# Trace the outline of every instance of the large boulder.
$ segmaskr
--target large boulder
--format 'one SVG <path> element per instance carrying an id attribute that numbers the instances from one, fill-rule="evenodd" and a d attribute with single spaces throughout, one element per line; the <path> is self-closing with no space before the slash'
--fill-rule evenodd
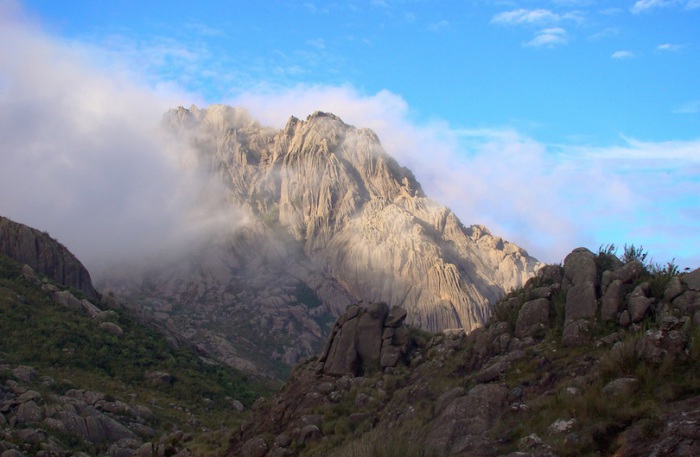
<path id="1" fill-rule="evenodd" d="M 573 286 L 590 282 L 596 287 L 598 283 L 598 276 L 595 255 L 589 250 L 585 248 L 577 248 L 566 257 L 564 263 L 564 276 L 562 282 L 562 289 L 565 293 Z"/>
<path id="2" fill-rule="evenodd" d="M 624 303 L 625 293 L 624 285 L 622 280 L 616 279 L 611 282 L 609 286 L 608 286 L 602 299 L 601 314 L 601 319 L 604 321 L 616 320 L 621 309 Z"/>
<path id="3" fill-rule="evenodd" d="M 569 288 L 566 296 L 565 315 L 565 324 L 567 324 L 581 318 L 588 319 L 595 317 L 598 305 L 597 303 L 595 287 L 594 283 L 590 281 L 586 281 L 577 284 Z"/>
<path id="4" fill-rule="evenodd" d="M 326 344 L 318 360 L 319 370 L 326 374 L 337 375 L 349 375 L 356 376 L 361 374 L 367 369 L 381 369 L 395 366 L 405 352 L 408 342 L 408 330 L 405 326 L 406 311 L 398 306 L 393 307 L 391 311 L 386 303 L 357 304 L 349 306 L 345 313 L 338 318 L 330 334 Z"/>
<path id="5" fill-rule="evenodd" d="M 522 338 L 533 335 L 548 327 L 550 302 L 545 298 L 539 298 L 525 303 L 520 310 L 516 324 L 514 334 L 516 338 Z"/>

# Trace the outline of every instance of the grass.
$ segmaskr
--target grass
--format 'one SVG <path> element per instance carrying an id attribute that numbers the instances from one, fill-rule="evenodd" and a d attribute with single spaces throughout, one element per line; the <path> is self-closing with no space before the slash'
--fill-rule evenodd
<path id="1" fill-rule="evenodd" d="M 98 322 L 80 312 L 55 304 L 36 282 L 21 275 L 19 264 L 4 256 L 0 256 L 0 360 L 7 365 L 31 365 L 43 376 L 49 376 L 58 382 L 48 387 L 37 384 L 30 387 L 42 392 L 64 394 L 70 387 L 102 392 L 113 398 L 131 405 L 147 405 L 159 419 L 152 426 L 164 433 L 175 428 L 202 432 L 202 428 L 220 428 L 226 425 L 235 427 L 243 418 L 229 406 L 230 399 L 237 399 L 248 407 L 258 398 L 269 393 L 269 387 L 261 381 L 222 365 L 205 361 L 189 350 L 172 350 L 163 335 L 142 325 L 125 313 L 114 313 L 111 320 L 124 330 L 123 336 L 112 336 L 99 329 Z M 214 437 L 203 436 L 196 444 L 202 451 L 199 455 L 217 455 L 221 446 Z M 171 383 L 154 386 L 144 377 L 148 371 L 164 371 L 173 375 Z M 0 375 L 5 380 L 11 378 L 11 373 L 5 372 Z M 61 437 L 62 443 L 75 438 Z M 212 445 L 212 454 L 203 450 Z M 198 422 L 187 423 L 194 417 Z"/>

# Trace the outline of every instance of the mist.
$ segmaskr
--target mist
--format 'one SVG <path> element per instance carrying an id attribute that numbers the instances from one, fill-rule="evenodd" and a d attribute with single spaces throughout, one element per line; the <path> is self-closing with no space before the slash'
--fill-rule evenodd
<path id="1" fill-rule="evenodd" d="M 0 173 L 0 214 L 49 233 L 69 248 L 95 276 L 115 262 L 135 262 L 184 249 L 197 240 L 224 227 L 234 227 L 242 215 L 224 201 L 223 193 L 200 172 L 194 152 L 166 135 L 160 125 L 164 113 L 192 95 L 151 88 L 116 63 L 112 67 L 95 64 L 95 49 L 80 44 L 49 37 L 16 10 L 10 10 L 7 3 L 0 14 L 0 100 L 0 130 L 2 162 Z"/>

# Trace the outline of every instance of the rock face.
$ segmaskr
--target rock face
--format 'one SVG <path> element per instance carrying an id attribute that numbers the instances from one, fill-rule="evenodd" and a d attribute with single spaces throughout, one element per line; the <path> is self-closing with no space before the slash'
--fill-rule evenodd
<path id="1" fill-rule="evenodd" d="M 358 304 L 350 306 L 344 314 L 339 317 L 330 334 L 325 347 L 318 359 L 319 368 L 322 372 L 333 375 L 346 375 L 357 376 L 363 373 L 366 369 L 393 368 L 406 351 L 408 343 L 408 330 L 404 323 L 407 314 L 405 310 L 397 306 L 389 310 L 387 303 L 381 302 L 367 305 Z"/>
<path id="2" fill-rule="evenodd" d="M 698 325 L 690 318 L 700 311 L 700 270 L 677 276 L 664 272 L 651 272 L 635 263 L 610 262 L 604 257 L 578 248 L 566 261 L 573 265 L 546 266 L 521 289 L 500 302 L 488 324 L 471 332 L 445 332 L 435 335 L 419 331 L 407 332 L 405 341 L 392 340 L 404 327 L 405 310 L 382 303 L 352 305 L 338 319 L 321 355 L 297 366 L 280 393 L 254 406 L 249 419 L 232 438 L 227 456 L 252 455 L 251 449 L 262 449 L 259 455 L 433 455 L 463 457 L 540 457 L 560 455 L 698 455 L 700 436 L 700 398 L 695 391 L 700 355 L 697 349 Z M 402 354 L 395 366 L 376 361 L 380 343 L 383 351 L 388 340 Z M 623 326 L 620 319 L 625 313 L 636 320 Z M 637 296 L 646 299 L 645 306 L 635 310 Z M 601 309 L 597 300 L 604 297 Z"/>
<path id="3" fill-rule="evenodd" d="M 27 264 L 36 271 L 64 285 L 83 291 L 90 300 L 97 300 L 99 296 L 92 283 L 89 273 L 80 261 L 65 247 L 46 233 L 13 221 L 4 217 L 0 216 L 0 253 L 5 255 L 19 262 Z"/>
<path id="4" fill-rule="evenodd" d="M 490 306 L 504 291 L 520 286 L 540 265 L 521 248 L 492 235 L 482 226 L 465 227 L 450 210 L 427 198 L 413 174 L 384 152 L 374 132 L 349 126 L 332 114 L 317 112 L 303 120 L 292 117 L 282 131 L 262 127 L 239 108 L 212 106 L 206 109 L 180 108 L 165 115 L 164 124 L 181 142 L 194 148 L 199 166 L 225 187 L 225 204 L 237 209 L 245 224 L 188 259 L 152 272 L 143 283 L 123 285 L 113 279 L 109 285 L 118 292 L 151 296 L 138 306 L 160 313 L 184 334 L 197 335 L 197 342 L 236 366 L 236 360 L 270 358 L 270 354 L 244 354 L 249 342 L 263 336 L 276 348 L 272 356 L 290 364 L 317 352 L 331 322 L 355 301 L 382 302 L 407 309 L 410 324 L 435 331 L 450 328 L 462 328 L 469 331 L 482 325 L 490 315 Z M 191 314 L 210 322 L 202 326 L 186 315 Z M 246 333 L 246 343 L 235 339 L 237 334 Z M 281 331 L 297 337 L 284 340 Z"/>

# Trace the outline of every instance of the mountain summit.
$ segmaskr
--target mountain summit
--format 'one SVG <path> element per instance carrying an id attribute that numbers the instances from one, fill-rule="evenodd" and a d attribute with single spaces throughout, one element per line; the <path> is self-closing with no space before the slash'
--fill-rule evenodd
<path id="1" fill-rule="evenodd" d="M 233 341 L 245 336 L 249 347 L 264 338 L 273 356 L 290 363 L 316 352 L 332 321 L 355 301 L 382 302 L 408 309 L 409 324 L 434 331 L 452 328 L 472 330 L 483 325 L 490 314 L 490 306 L 502 293 L 522 285 L 541 265 L 520 248 L 492 234 L 482 226 L 464 226 L 453 212 L 427 197 L 412 172 L 385 153 L 375 132 L 350 126 L 333 114 L 317 112 L 302 120 L 291 117 L 282 131 L 263 127 L 240 108 L 215 105 L 205 109 L 179 107 L 164 116 L 164 126 L 194 150 L 200 168 L 225 188 L 224 204 L 236 208 L 245 224 L 230 222 L 236 229 L 204 246 L 189 267 L 161 265 L 139 287 L 142 299 L 145 283 L 152 300 L 142 300 L 202 344 L 218 346 L 216 352 L 232 352 L 230 361 L 248 358 Z M 197 316 L 206 316 L 197 322 L 183 317 L 196 309 Z"/>

